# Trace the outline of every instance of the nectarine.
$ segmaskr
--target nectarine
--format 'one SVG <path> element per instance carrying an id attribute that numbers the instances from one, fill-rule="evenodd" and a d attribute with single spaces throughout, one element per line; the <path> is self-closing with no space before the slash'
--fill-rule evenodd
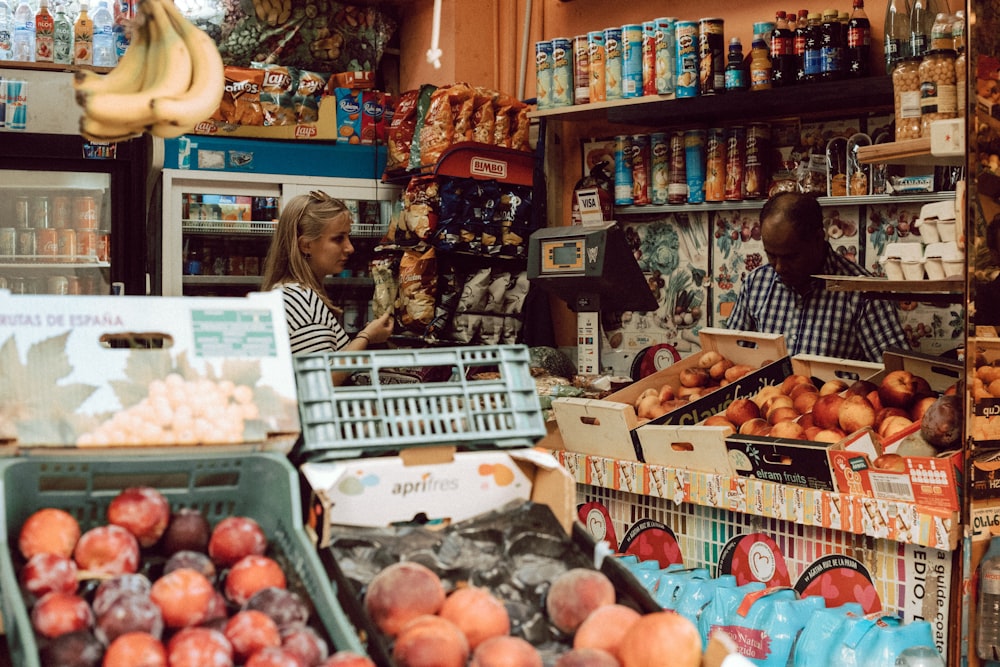
<path id="1" fill-rule="evenodd" d="M 812 410 L 813 420 L 814 424 L 825 429 L 830 428 L 839 427 L 839 414 L 840 408 L 845 400 L 840 394 L 834 393 L 821 394 L 821 395 L 814 404 Z"/>
<path id="2" fill-rule="evenodd" d="M 761 412 L 760 408 L 756 403 L 749 399 L 743 398 L 735 398 L 727 408 L 725 413 L 725 417 L 738 428 L 744 423 L 751 419 L 761 417 Z"/>
<path id="3" fill-rule="evenodd" d="M 875 420 L 875 409 L 865 396 L 858 394 L 848 394 L 838 410 L 839 426 L 847 433 L 851 433 L 862 428 L 871 427 Z"/>
<path id="4" fill-rule="evenodd" d="M 645 614 L 629 629 L 622 641 L 620 659 L 623 667 L 661 667 L 665 664 L 675 667 L 700 667 L 702 655 L 702 644 L 698 629 L 689 619 L 673 611 L 662 611 Z"/>
<path id="5" fill-rule="evenodd" d="M 884 376 L 878 388 L 878 392 L 883 406 L 888 407 L 901 407 L 907 409 L 912 405 L 917 393 L 918 385 L 914 374 L 904 369 L 898 369 L 889 372 Z"/>
<path id="6" fill-rule="evenodd" d="M 602 606 L 616 603 L 616 592 L 613 584 L 607 576 L 598 570 L 583 568 L 572 568 L 557 577 L 552 583 L 546 596 L 545 606 L 549 619 L 556 628 L 568 634 L 574 633 L 591 612 Z"/>

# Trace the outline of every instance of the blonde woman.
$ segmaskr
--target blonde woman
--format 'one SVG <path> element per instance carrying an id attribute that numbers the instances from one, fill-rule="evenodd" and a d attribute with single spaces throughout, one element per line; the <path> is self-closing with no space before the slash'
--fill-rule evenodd
<path id="1" fill-rule="evenodd" d="M 323 286 L 325 276 L 340 274 L 354 250 L 350 237 L 352 215 L 343 202 L 319 190 L 297 196 L 287 202 L 281 213 L 264 263 L 262 289 L 268 290 L 280 287 L 283 292 L 292 354 L 326 351 L 367 349 L 368 345 L 385 342 L 393 331 L 393 321 L 388 313 L 369 323 L 353 339 L 349 338 L 338 318 L 342 313 L 330 300 Z"/>

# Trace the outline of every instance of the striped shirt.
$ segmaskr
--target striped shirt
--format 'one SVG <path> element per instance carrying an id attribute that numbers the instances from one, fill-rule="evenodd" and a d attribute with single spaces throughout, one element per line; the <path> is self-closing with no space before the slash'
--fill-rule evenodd
<path id="1" fill-rule="evenodd" d="M 280 285 L 283 291 L 286 319 L 289 333 L 291 352 L 295 354 L 339 350 L 348 344 L 349 338 L 334 314 L 314 290 L 299 283 L 287 283 Z"/>
<path id="2" fill-rule="evenodd" d="M 832 357 L 880 362 L 885 348 L 893 346 L 909 350 L 909 344 L 899 321 L 896 305 L 888 301 L 870 298 L 862 292 L 826 290 L 822 280 L 813 280 L 806 295 L 801 295 L 783 283 L 770 265 L 765 264 L 752 271 L 748 276 L 726 322 L 729 329 L 784 334 L 789 355 L 808 353 Z M 871 275 L 859 265 L 843 257 L 828 246 L 823 266 L 818 268 L 817 275 L 864 276 Z"/>

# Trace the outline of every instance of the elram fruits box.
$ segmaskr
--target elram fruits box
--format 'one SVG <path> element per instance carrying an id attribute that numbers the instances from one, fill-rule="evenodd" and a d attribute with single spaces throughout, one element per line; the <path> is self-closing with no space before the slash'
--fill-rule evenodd
<path id="1" fill-rule="evenodd" d="M 782 484 L 828 491 L 836 490 L 827 455 L 831 443 L 751 435 L 733 434 L 724 439 L 730 463 L 737 474 Z"/>
<path id="2" fill-rule="evenodd" d="M 281 293 L 254 293 L 246 297 L 28 296 L 0 292 L 0 443 L 12 450 L 153 447 L 217 447 L 288 452 L 300 433 L 297 397 Z"/>
<path id="3" fill-rule="evenodd" d="M 704 327 L 699 333 L 702 350 L 669 367 L 635 382 L 603 399 L 558 398 L 551 401 L 559 429 L 559 434 L 551 434 L 541 444 L 550 448 L 621 459 L 668 465 L 662 455 L 666 449 L 650 443 L 648 449 L 640 440 L 637 430 L 650 425 L 693 425 L 725 408 L 735 398 L 755 394 L 761 387 L 781 382 L 791 371 L 783 336 Z M 659 391 L 667 384 L 676 391 L 682 387 L 681 376 L 685 370 L 698 367 L 701 356 L 707 352 L 716 352 L 735 364 L 742 364 L 754 369 L 738 379 L 649 421 L 642 421 L 636 413 L 635 404 L 640 395 L 648 389 Z"/>

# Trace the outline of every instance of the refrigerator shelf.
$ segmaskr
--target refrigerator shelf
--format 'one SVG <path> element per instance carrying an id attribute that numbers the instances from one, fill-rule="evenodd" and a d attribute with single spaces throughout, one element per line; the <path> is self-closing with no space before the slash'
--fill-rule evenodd
<path id="1" fill-rule="evenodd" d="M 28 255 L 15 255 L 13 256 L 5 256 L 0 263 L 0 268 L 13 266 L 19 269 L 33 268 L 44 269 L 58 269 L 71 268 L 75 269 L 86 268 L 110 268 L 110 262 L 87 258 L 66 258 L 59 260 L 47 257 Z"/>
<path id="2" fill-rule="evenodd" d="M 264 235 L 271 236 L 275 228 L 275 221 L 248 221 L 214 220 L 186 219 L 181 222 L 184 233 L 203 234 L 228 234 Z"/>

